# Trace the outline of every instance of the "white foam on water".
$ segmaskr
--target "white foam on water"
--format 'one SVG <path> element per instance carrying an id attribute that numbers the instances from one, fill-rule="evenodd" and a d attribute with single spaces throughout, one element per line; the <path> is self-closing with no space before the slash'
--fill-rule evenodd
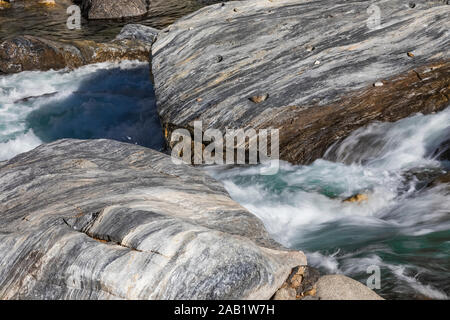
<path id="1" fill-rule="evenodd" d="M 277 236 L 284 244 L 289 245 L 289 238 L 299 236 L 294 229 L 307 224 L 309 229 L 315 224 L 321 224 L 335 220 L 353 219 L 359 222 L 378 224 L 388 221 L 392 224 L 411 227 L 421 221 L 429 222 L 446 214 L 449 203 L 449 198 L 444 190 L 437 189 L 415 198 L 408 197 L 416 190 L 406 187 L 403 195 L 399 195 L 399 188 L 405 189 L 402 173 L 412 168 L 421 167 L 439 167 L 440 163 L 431 157 L 429 150 L 449 138 L 445 134 L 450 127 L 450 107 L 440 113 L 425 116 L 417 115 L 392 123 L 375 124 L 359 130 L 346 139 L 339 147 L 337 152 L 339 163 L 320 159 L 307 166 L 297 166 L 281 161 L 280 171 L 276 177 L 258 177 L 259 167 L 225 169 L 222 165 L 205 168 L 211 175 L 222 181 L 232 197 L 262 219 L 269 230 Z M 369 135 L 373 137 L 377 131 L 375 142 L 377 148 L 368 147 L 355 155 L 352 151 Z M 368 194 L 368 200 L 357 203 L 348 203 L 341 200 L 358 193 Z M 419 213 L 428 208 L 433 208 L 433 212 L 425 217 Z M 353 156 L 353 163 L 345 164 L 348 153 Z M 408 211 L 407 217 L 396 213 Z M 277 189 L 276 185 L 283 185 Z"/>
<path id="2" fill-rule="evenodd" d="M 62 138 L 107 138 L 156 147 L 162 138 L 159 122 L 154 107 L 154 96 L 150 82 L 148 63 L 133 61 L 124 61 L 119 63 L 102 63 L 89 65 L 73 70 L 28 71 L 0 77 L 0 160 L 9 159 L 19 153 L 27 151 L 42 143 Z M 161 137 L 151 131 L 151 127 L 155 127 Z"/>
<path id="3" fill-rule="evenodd" d="M 328 273 L 333 274 L 338 274 L 343 273 L 339 268 L 339 263 L 337 259 L 336 260 L 336 255 L 340 252 L 338 251 L 333 254 L 329 255 L 325 255 L 317 251 L 315 252 L 311 252 L 307 254 L 307 259 L 309 264 L 314 266 L 323 268 L 323 269 L 327 270 Z"/>
<path id="4" fill-rule="evenodd" d="M 442 291 L 429 284 L 425 285 L 421 283 L 421 282 L 417 280 L 417 276 L 413 277 L 405 275 L 406 266 L 389 266 L 393 273 L 401 280 L 408 283 L 415 290 L 425 296 L 432 299 L 444 300 L 448 300 L 449 296 Z"/>
<path id="5" fill-rule="evenodd" d="M 3 143 L 0 143 L 0 161 L 7 160 L 12 158 L 16 155 L 33 149 L 40 145 L 43 142 L 39 138 L 35 136 L 32 130 L 31 130 L 26 133 L 18 135 L 15 138 Z"/>
<path id="6" fill-rule="evenodd" d="M 368 167 L 381 168 L 385 170 L 403 170 L 414 167 L 421 166 L 435 166 L 439 164 L 429 155 L 430 149 L 435 149 L 441 143 L 450 137 L 450 111 L 448 107 L 447 109 L 436 114 L 426 115 L 419 114 L 400 120 L 395 123 L 382 123 L 378 122 L 357 130 L 339 144 L 338 148 L 330 148 L 325 155 L 325 158 L 331 158 L 340 162 L 362 164 Z"/>
<path id="7" fill-rule="evenodd" d="M 419 192 L 416 187 L 419 181 L 415 178 L 406 179 L 406 174 L 415 170 L 444 170 L 443 163 L 437 160 L 434 151 L 450 137 L 450 107 L 441 112 L 429 115 L 418 114 L 394 123 L 375 123 L 356 131 L 338 145 L 332 147 L 325 155 L 328 160 L 320 159 L 308 166 L 292 165 L 282 161 L 279 173 L 274 176 L 259 176 L 258 166 L 228 168 L 224 166 L 206 167 L 206 171 L 222 182 L 231 197 L 261 219 L 269 232 L 275 239 L 287 247 L 303 249 L 301 245 L 313 245 L 314 249 L 307 253 L 310 263 L 333 273 L 342 273 L 346 274 L 365 273 L 368 264 L 384 265 L 392 271 L 400 266 L 384 263 L 378 255 L 355 259 L 354 253 L 329 254 L 317 248 L 316 243 L 323 242 L 324 246 L 348 246 L 362 254 L 359 250 L 371 250 L 386 238 L 399 236 L 416 237 L 450 229 L 450 197 L 446 185 Z M 397 279 L 408 282 L 413 289 L 433 298 L 443 298 L 447 296 L 430 285 L 424 285 L 399 276 L 397 271 Z M 361 202 L 344 202 L 343 200 L 355 194 L 365 194 L 369 199 Z M 382 249 L 388 255 L 389 251 L 385 245 Z"/>

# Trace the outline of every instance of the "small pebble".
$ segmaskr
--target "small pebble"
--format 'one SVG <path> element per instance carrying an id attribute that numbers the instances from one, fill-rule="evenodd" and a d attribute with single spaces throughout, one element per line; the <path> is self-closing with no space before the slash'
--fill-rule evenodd
<path id="1" fill-rule="evenodd" d="M 260 103 L 268 99 L 269 98 L 269 94 L 265 94 L 263 95 L 250 97 L 249 100 L 253 102 L 254 103 Z"/>
<path id="2" fill-rule="evenodd" d="M 223 61 L 223 57 L 220 55 L 219 54 L 216 58 L 216 60 L 218 63 L 222 61 Z"/>
<path id="3" fill-rule="evenodd" d="M 310 45 L 306 47 L 306 50 L 309 52 L 313 51 L 314 49 L 315 51 L 315 47 Z"/>
<path id="4" fill-rule="evenodd" d="M 413 2 L 409 2 L 409 7 L 411 8 L 415 8 L 416 4 Z"/>
<path id="5" fill-rule="evenodd" d="M 317 59 L 314 63 L 314 65 L 320 65 L 321 62 L 318 60 Z"/>
<path id="6" fill-rule="evenodd" d="M 384 85 L 384 83 L 380 81 L 378 81 L 374 83 L 375 88 L 376 87 L 380 87 Z"/>
<path id="7" fill-rule="evenodd" d="M 414 54 L 411 52 L 407 52 L 407 56 L 410 57 L 414 57 Z"/>

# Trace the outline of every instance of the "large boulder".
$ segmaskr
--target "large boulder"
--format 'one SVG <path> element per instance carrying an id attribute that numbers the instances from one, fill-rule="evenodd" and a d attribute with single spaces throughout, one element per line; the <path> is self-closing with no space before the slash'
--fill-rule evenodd
<path id="1" fill-rule="evenodd" d="M 302 252 L 287 250 L 270 239 L 261 221 L 231 199 L 221 184 L 191 166 L 172 164 L 170 156 L 138 146 L 107 140 L 61 140 L 20 155 L 9 161 L 0 163 L 0 299 L 269 299 L 286 280 L 295 266 L 307 264 Z"/>
<path id="2" fill-rule="evenodd" d="M 371 1 L 254 0 L 216 4 L 206 7 L 178 21 L 161 32 L 152 49 L 153 61 L 152 65 L 159 112 L 168 137 L 175 128 L 191 128 L 195 120 L 201 120 L 205 130 L 209 128 L 224 130 L 228 128 L 280 128 L 280 158 L 296 163 L 307 163 L 323 155 L 330 146 L 354 130 L 375 120 L 394 121 L 417 112 L 430 113 L 444 108 L 449 104 L 450 72 L 450 39 L 448 35 L 450 6 L 442 1 L 414 1 L 414 6 L 403 0 L 382 1 L 375 4 Z"/>
<path id="3" fill-rule="evenodd" d="M 126 25 L 115 39 L 109 42 L 99 43 L 89 40 L 55 41 L 33 36 L 20 36 L 7 40 L 0 44 L 0 72 L 7 73 L 13 73 L 30 70 L 40 70 L 44 71 L 49 69 L 76 68 L 86 64 L 110 61 L 132 60 L 149 61 L 149 57 L 152 44 L 155 41 L 158 30 L 146 26 L 138 25 Z"/>
<path id="4" fill-rule="evenodd" d="M 106 19 L 113 19 L 135 17 L 144 15 L 148 12 L 149 0 L 76 0 L 75 3 L 80 5 L 82 11 L 86 18 L 91 20 Z"/>

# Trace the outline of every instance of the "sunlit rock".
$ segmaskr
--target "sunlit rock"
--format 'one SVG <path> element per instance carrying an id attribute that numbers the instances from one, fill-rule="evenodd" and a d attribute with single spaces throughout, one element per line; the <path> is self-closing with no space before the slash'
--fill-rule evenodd
<path id="1" fill-rule="evenodd" d="M 162 31 L 152 49 L 153 61 L 152 65 L 159 111 L 164 126 L 168 128 L 191 128 L 194 121 L 202 121 L 204 129 L 249 128 L 257 129 L 278 128 L 280 132 L 280 157 L 293 163 L 309 163 L 322 156 L 329 147 L 355 130 L 374 121 L 395 121 L 418 112 L 429 113 L 443 109 L 449 104 L 450 56 L 448 37 L 450 6 L 441 1 L 415 1 L 415 8 L 410 8 L 404 0 L 384 1 L 376 4 L 381 13 L 381 20 L 376 24 L 369 8 L 373 3 L 366 1 L 353 2 L 343 1 L 254 0 L 211 5 L 177 21 Z M 382 80 L 383 86 L 373 85 Z M 256 99 L 267 95 L 268 99 Z M 217 56 L 223 57 L 218 64 Z"/>
<path id="2" fill-rule="evenodd" d="M 0 299 L 269 299 L 281 287 L 295 266 L 307 264 L 303 253 L 286 249 L 271 239 L 260 220 L 231 199 L 221 184 L 195 168 L 185 165 L 174 165 L 169 156 L 143 147 L 107 140 L 61 140 L 20 155 L 7 162 L 0 162 Z"/>

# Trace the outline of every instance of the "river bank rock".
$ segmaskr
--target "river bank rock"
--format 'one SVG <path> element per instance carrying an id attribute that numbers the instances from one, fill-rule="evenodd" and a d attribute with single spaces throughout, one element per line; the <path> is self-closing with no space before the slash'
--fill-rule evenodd
<path id="1" fill-rule="evenodd" d="M 173 164 L 169 156 L 150 149 L 109 140 L 61 140 L 20 155 L 7 162 L 0 162 L 0 295 L 0 299 L 270 299 L 288 277 L 295 266 L 307 264 L 303 253 L 283 248 L 269 237 L 261 221 L 231 199 L 221 184 L 201 171 L 190 166 Z"/>
<path id="2" fill-rule="evenodd" d="M 280 132 L 280 158 L 295 163 L 308 163 L 322 156 L 329 147 L 356 129 L 374 121 L 395 121 L 417 112 L 430 113 L 444 108 L 449 104 L 450 86 L 449 18 L 450 6 L 441 1 L 414 1 L 415 5 L 413 9 L 404 1 L 398 0 L 379 2 L 375 7 L 371 1 L 343 1 L 253 0 L 212 5 L 201 9 L 179 20 L 161 32 L 152 48 L 152 65 L 159 113 L 169 140 L 172 130 L 179 128 L 192 129 L 193 121 L 202 121 L 204 130 L 214 128 L 224 132 L 226 128 L 278 128 Z"/>
<path id="3" fill-rule="evenodd" d="M 317 281 L 316 286 L 316 297 L 320 300 L 385 300 L 377 294 L 366 286 L 359 282 L 348 277 L 341 275 L 327 275 L 322 277 Z"/>
<path id="4" fill-rule="evenodd" d="M 109 61 L 134 60 L 149 61 L 150 50 L 158 32 L 156 29 L 140 25 L 126 25 L 115 39 L 109 42 L 103 43 L 99 43 L 87 40 L 63 41 L 55 41 L 33 36 L 20 36 L 7 40 L 0 44 L 0 72 L 5 73 L 14 73 L 31 70 L 38 70 L 45 71 L 51 69 L 61 69 L 67 67 L 73 69 L 88 64 Z"/>

